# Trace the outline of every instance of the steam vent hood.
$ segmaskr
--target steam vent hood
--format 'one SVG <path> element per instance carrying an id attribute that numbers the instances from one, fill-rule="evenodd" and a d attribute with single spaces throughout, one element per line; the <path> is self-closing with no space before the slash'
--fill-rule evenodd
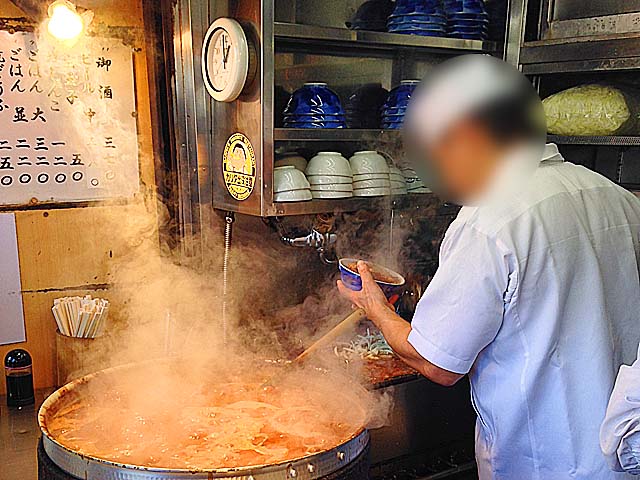
<path id="1" fill-rule="evenodd" d="M 398 161 L 402 155 L 400 130 L 341 128 L 281 128 L 282 114 L 290 94 L 307 82 L 325 82 L 336 92 L 344 103 L 357 88 L 369 83 L 378 83 L 388 90 L 406 79 L 420 78 L 426 67 L 454 55 L 469 53 L 493 53 L 496 47 L 493 42 L 350 30 L 344 25 L 350 14 L 361 2 L 338 0 L 262 0 L 224 1 L 178 0 L 169 13 L 168 23 L 174 25 L 171 56 L 174 60 L 173 134 L 177 145 L 180 197 L 192 199 L 184 208 L 193 208 L 194 204 L 211 204 L 215 209 L 264 217 L 350 211 L 373 205 L 383 208 L 425 202 L 430 195 L 411 195 L 371 198 L 316 199 L 296 202 L 274 202 L 274 158 L 284 152 L 299 152 L 308 159 L 320 151 L 337 151 L 347 157 L 360 150 L 377 150 Z"/>

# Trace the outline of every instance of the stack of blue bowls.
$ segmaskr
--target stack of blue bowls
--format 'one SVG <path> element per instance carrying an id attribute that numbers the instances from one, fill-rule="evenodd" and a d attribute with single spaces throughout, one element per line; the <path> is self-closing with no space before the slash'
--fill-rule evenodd
<path id="1" fill-rule="evenodd" d="M 344 111 L 339 98 L 336 93 L 329 89 L 326 83 L 310 82 L 312 83 L 306 83 L 292 94 L 284 111 L 284 128 L 346 128 L 346 119 Z"/>
<path id="2" fill-rule="evenodd" d="M 447 18 L 447 36 L 457 38 L 479 40 L 483 40 L 488 39 L 489 17 L 483 0 L 442 0 Z"/>
<path id="3" fill-rule="evenodd" d="M 390 92 L 381 110 L 382 116 L 381 128 L 385 129 L 398 129 L 402 128 L 406 111 L 410 101 L 411 96 L 419 83 L 419 80 L 403 80 L 401 84 Z"/>
<path id="4" fill-rule="evenodd" d="M 395 9 L 388 19 L 387 24 L 388 31 L 392 33 L 442 37 L 446 36 L 447 19 L 440 0 L 397 0 Z"/>

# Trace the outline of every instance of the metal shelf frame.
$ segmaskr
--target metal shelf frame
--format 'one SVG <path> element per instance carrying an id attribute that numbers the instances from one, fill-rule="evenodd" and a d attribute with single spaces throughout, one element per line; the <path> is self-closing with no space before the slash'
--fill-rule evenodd
<path id="1" fill-rule="evenodd" d="M 298 129 L 276 128 L 274 131 L 274 141 L 307 142 L 357 142 L 364 143 L 373 142 L 390 143 L 400 141 L 402 137 L 401 130 L 363 129 Z"/>
<path id="2" fill-rule="evenodd" d="M 640 146 L 640 136 L 565 136 L 549 135 L 547 139 L 551 142 L 562 145 L 583 145 L 606 146 Z"/>
<path id="3" fill-rule="evenodd" d="M 280 22 L 274 22 L 274 35 L 277 50 L 312 51 L 316 48 L 320 48 L 327 53 L 327 47 L 336 47 L 332 53 L 338 52 L 344 55 L 375 55 L 376 51 L 386 54 L 399 50 L 407 49 L 431 54 L 436 53 L 450 54 L 456 52 L 493 52 L 498 48 L 496 43 L 487 41 L 459 39 L 453 38 L 429 37 L 360 30 L 351 30 L 344 28 L 336 28 Z"/>
<path id="4" fill-rule="evenodd" d="M 337 213 L 368 209 L 389 209 L 400 210 L 419 209 L 432 203 L 435 194 L 425 193 L 427 194 L 411 194 L 394 196 L 372 197 L 354 197 L 345 199 L 325 200 L 316 199 L 304 202 L 293 202 L 289 203 L 285 202 L 280 203 L 274 202 L 269 216 L 302 215 L 324 213 Z"/>

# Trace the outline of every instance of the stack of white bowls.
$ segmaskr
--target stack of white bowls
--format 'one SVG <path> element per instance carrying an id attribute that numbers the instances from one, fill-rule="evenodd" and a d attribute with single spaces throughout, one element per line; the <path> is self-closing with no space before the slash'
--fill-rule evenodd
<path id="1" fill-rule="evenodd" d="M 307 160 L 299 154 L 295 152 L 288 152 L 277 155 L 274 167 L 289 166 L 293 166 L 299 170 L 303 172 L 306 170 Z"/>
<path id="2" fill-rule="evenodd" d="M 364 197 L 369 197 L 387 195 L 391 195 L 391 185 L 389 173 L 389 167 L 384 157 L 375 151 L 361 151 L 355 153 L 349 160 L 353 176 L 353 196 Z"/>
<path id="3" fill-rule="evenodd" d="M 404 195 L 408 193 L 407 187 L 404 176 L 401 170 L 395 166 L 391 165 L 389 168 L 390 172 L 391 191 L 392 195 Z"/>
<path id="4" fill-rule="evenodd" d="M 353 196 L 352 175 L 351 169 L 349 161 L 337 152 L 320 152 L 310 159 L 305 170 L 313 198 L 322 199 L 333 199 L 348 198 Z"/>
<path id="5" fill-rule="evenodd" d="M 414 169 L 405 166 L 402 170 L 407 188 L 407 193 L 418 193 L 416 194 L 425 193 L 431 193 L 431 190 L 425 186 L 422 180 Z"/>
<path id="6" fill-rule="evenodd" d="M 304 173 L 300 171 L 291 165 L 274 168 L 274 202 L 295 202 L 311 200 L 312 196 L 309 183 L 306 178 Z"/>

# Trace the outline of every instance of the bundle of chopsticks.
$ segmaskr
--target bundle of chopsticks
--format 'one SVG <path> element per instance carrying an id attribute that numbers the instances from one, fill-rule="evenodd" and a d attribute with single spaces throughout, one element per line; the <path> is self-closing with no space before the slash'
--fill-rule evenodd
<path id="1" fill-rule="evenodd" d="M 109 309 L 109 303 L 107 300 L 98 298 L 93 299 L 89 294 L 83 297 L 76 296 L 54 299 L 54 304 L 52 310 L 54 316 L 59 330 L 63 335 L 82 338 L 94 338 L 101 335 L 103 332 Z"/>

